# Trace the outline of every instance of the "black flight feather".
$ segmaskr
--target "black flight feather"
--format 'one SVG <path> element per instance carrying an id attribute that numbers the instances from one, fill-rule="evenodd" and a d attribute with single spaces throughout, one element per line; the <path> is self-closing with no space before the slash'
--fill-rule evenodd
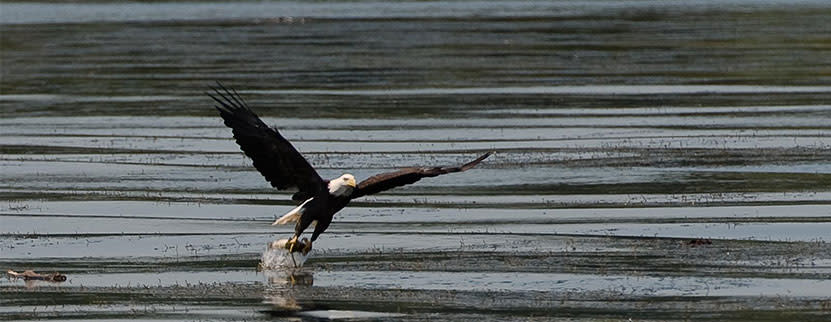
<path id="1" fill-rule="evenodd" d="M 221 106 L 215 106 L 223 120 L 225 125 L 232 129 L 234 137 L 243 152 L 252 159 L 255 167 L 274 188 L 281 189 L 296 188 L 300 191 L 293 196 L 294 201 L 302 201 L 313 196 L 327 185 L 306 159 L 297 151 L 295 147 L 278 132 L 276 128 L 268 127 L 248 106 L 239 94 L 234 90 L 230 90 L 217 82 L 219 88 L 213 88 L 216 95 L 207 94 Z"/>

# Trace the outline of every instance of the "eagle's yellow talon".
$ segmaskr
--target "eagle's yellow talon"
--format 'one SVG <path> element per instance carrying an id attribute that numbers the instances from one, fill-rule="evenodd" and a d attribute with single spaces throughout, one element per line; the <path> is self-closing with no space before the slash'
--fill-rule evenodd
<path id="1" fill-rule="evenodd" d="M 293 251 L 296 246 L 298 237 L 296 236 L 295 236 L 286 243 L 286 248 L 289 252 L 289 253 L 293 252 Z"/>

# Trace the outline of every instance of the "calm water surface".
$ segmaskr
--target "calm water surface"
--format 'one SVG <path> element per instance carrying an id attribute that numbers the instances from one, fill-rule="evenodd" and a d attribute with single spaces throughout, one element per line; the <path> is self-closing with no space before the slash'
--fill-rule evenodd
<path id="1" fill-rule="evenodd" d="M 419 1 L 249 2 L 157 1 L 1 2 L 0 15 L 0 269 L 61 271 L 69 280 L 57 285 L 0 279 L 0 319 L 177 320 L 286 320 L 332 318 L 416 320 L 824 320 L 831 312 L 831 102 L 831 4 L 824 1 L 699 1 L 678 3 L 658 1 Z M 276 125 L 327 178 L 350 172 L 361 178 L 405 166 L 457 164 L 486 151 L 498 152 L 473 171 L 435 178 L 354 202 L 332 224 L 301 271 L 256 271 L 267 242 L 291 235 L 292 227 L 272 227 L 268 223 L 292 208 L 289 193 L 272 190 L 241 153 L 204 94 L 217 80 L 238 90 L 267 123 Z"/>

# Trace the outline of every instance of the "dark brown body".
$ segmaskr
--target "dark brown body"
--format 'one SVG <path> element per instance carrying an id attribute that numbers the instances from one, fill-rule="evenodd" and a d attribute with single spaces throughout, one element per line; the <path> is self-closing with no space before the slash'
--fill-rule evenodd
<path id="1" fill-rule="evenodd" d="M 332 221 L 335 214 L 346 206 L 351 199 L 349 196 L 335 196 L 330 194 L 325 189 L 320 192 L 310 201 L 303 207 L 303 212 L 295 227 L 295 235 L 300 236 L 304 230 L 308 228 L 314 221 L 317 221 L 311 240 L 313 243 L 318 237 L 318 236 L 326 230 Z"/>

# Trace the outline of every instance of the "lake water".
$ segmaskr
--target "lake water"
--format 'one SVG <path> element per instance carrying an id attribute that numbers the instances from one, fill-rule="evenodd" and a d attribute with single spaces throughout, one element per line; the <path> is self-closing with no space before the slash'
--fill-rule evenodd
<path id="1" fill-rule="evenodd" d="M 413 1 L 251 2 L 155 1 L 1 2 L 0 16 L 0 269 L 66 273 L 68 282 L 57 284 L 0 279 L 0 320 L 295 320 L 299 319 L 464 320 L 822 320 L 831 314 L 831 45 L 831 3 L 824 1 L 700 1 Z M 402 167 L 461 164 L 489 150 L 497 153 L 469 172 L 438 177 L 356 201 L 338 214 L 302 269 L 293 272 L 256 270 L 268 242 L 290 236 L 294 228 L 268 224 L 292 208 L 289 192 L 273 191 L 239 150 L 205 94 L 218 81 L 237 90 L 267 123 L 277 126 L 327 179 L 348 172 L 360 179 Z"/>

